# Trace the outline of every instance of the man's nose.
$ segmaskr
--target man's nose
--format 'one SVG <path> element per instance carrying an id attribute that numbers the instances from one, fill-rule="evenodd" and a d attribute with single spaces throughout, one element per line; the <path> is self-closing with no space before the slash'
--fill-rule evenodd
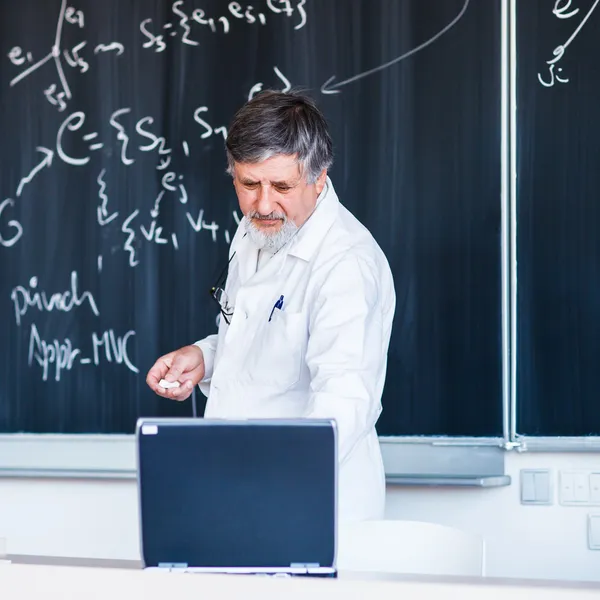
<path id="1" fill-rule="evenodd" d="M 271 214 L 275 208 L 275 205 L 271 189 L 269 185 L 261 185 L 257 191 L 257 195 L 255 208 L 258 213 L 263 216 Z"/>

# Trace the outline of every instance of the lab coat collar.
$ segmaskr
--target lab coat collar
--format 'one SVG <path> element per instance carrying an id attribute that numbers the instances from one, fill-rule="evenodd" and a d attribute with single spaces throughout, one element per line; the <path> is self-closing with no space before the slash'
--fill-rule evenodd
<path id="1" fill-rule="evenodd" d="M 258 257 L 258 249 L 251 240 L 248 235 L 244 235 L 236 245 L 235 251 L 238 264 L 240 282 L 244 284 L 256 273 L 256 269 Z M 242 222 L 241 226 L 244 227 L 244 223 Z M 243 218 L 243 222 L 246 218 L 246 217 Z"/>
<path id="2" fill-rule="evenodd" d="M 321 244 L 326 234 L 337 218 L 339 206 L 339 201 L 330 178 L 328 176 L 325 186 L 319 197 L 315 208 L 312 214 L 302 227 L 290 244 L 288 254 L 304 260 L 308 262 L 312 257 Z"/>

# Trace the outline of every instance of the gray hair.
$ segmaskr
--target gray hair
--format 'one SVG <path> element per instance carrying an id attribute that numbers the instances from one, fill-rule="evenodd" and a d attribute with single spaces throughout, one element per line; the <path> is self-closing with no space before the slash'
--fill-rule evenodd
<path id="1" fill-rule="evenodd" d="M 258 163 L 277 155 L 296 155 L 309 184 L 314 183 L 323 170 L 330 168 L 333 162 L 332 142 L 326 120 L 312 99 L 297 92 L 287 92 L 265 91 L 259 93 L 238 110 L 231 123 L 226 141 L 226 148 L 229 174 L 234 175 L 234 163 Z"/>

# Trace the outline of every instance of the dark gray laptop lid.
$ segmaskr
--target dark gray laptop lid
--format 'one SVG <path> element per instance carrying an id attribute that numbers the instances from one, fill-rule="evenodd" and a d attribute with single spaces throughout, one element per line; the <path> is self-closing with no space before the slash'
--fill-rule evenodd
<path id="1" fill-rule="evenodd" d="M 170 566 L 229 568 L 281 568 L 293 566 L 328 567 L 334 565 L 336 530 L 336 488 L 337 470 L 336 431 L 334 422 L 301 420 L 221 421 L 198 419 L 140 419 L 137 428 L 141 542 L 142 557 L 146 567 Z"/>

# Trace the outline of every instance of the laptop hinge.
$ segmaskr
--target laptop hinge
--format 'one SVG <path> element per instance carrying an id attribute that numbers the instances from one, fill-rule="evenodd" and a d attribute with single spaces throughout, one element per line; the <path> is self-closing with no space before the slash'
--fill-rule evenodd
<path id="1" fill-rule="evenodd" d="M 158 568 L 167 569 L 187 569 L 189 564 L 185 563 L 174 563 L 160 562 L 162 563 L 158 563 Z"/>
<path id="2" fill-rule="evenodd" d="M 318 568 L 320 567 L 320 563 L 290 563 L 290 568 L 304 568 L 309 569 L 314 568 Z"/>

